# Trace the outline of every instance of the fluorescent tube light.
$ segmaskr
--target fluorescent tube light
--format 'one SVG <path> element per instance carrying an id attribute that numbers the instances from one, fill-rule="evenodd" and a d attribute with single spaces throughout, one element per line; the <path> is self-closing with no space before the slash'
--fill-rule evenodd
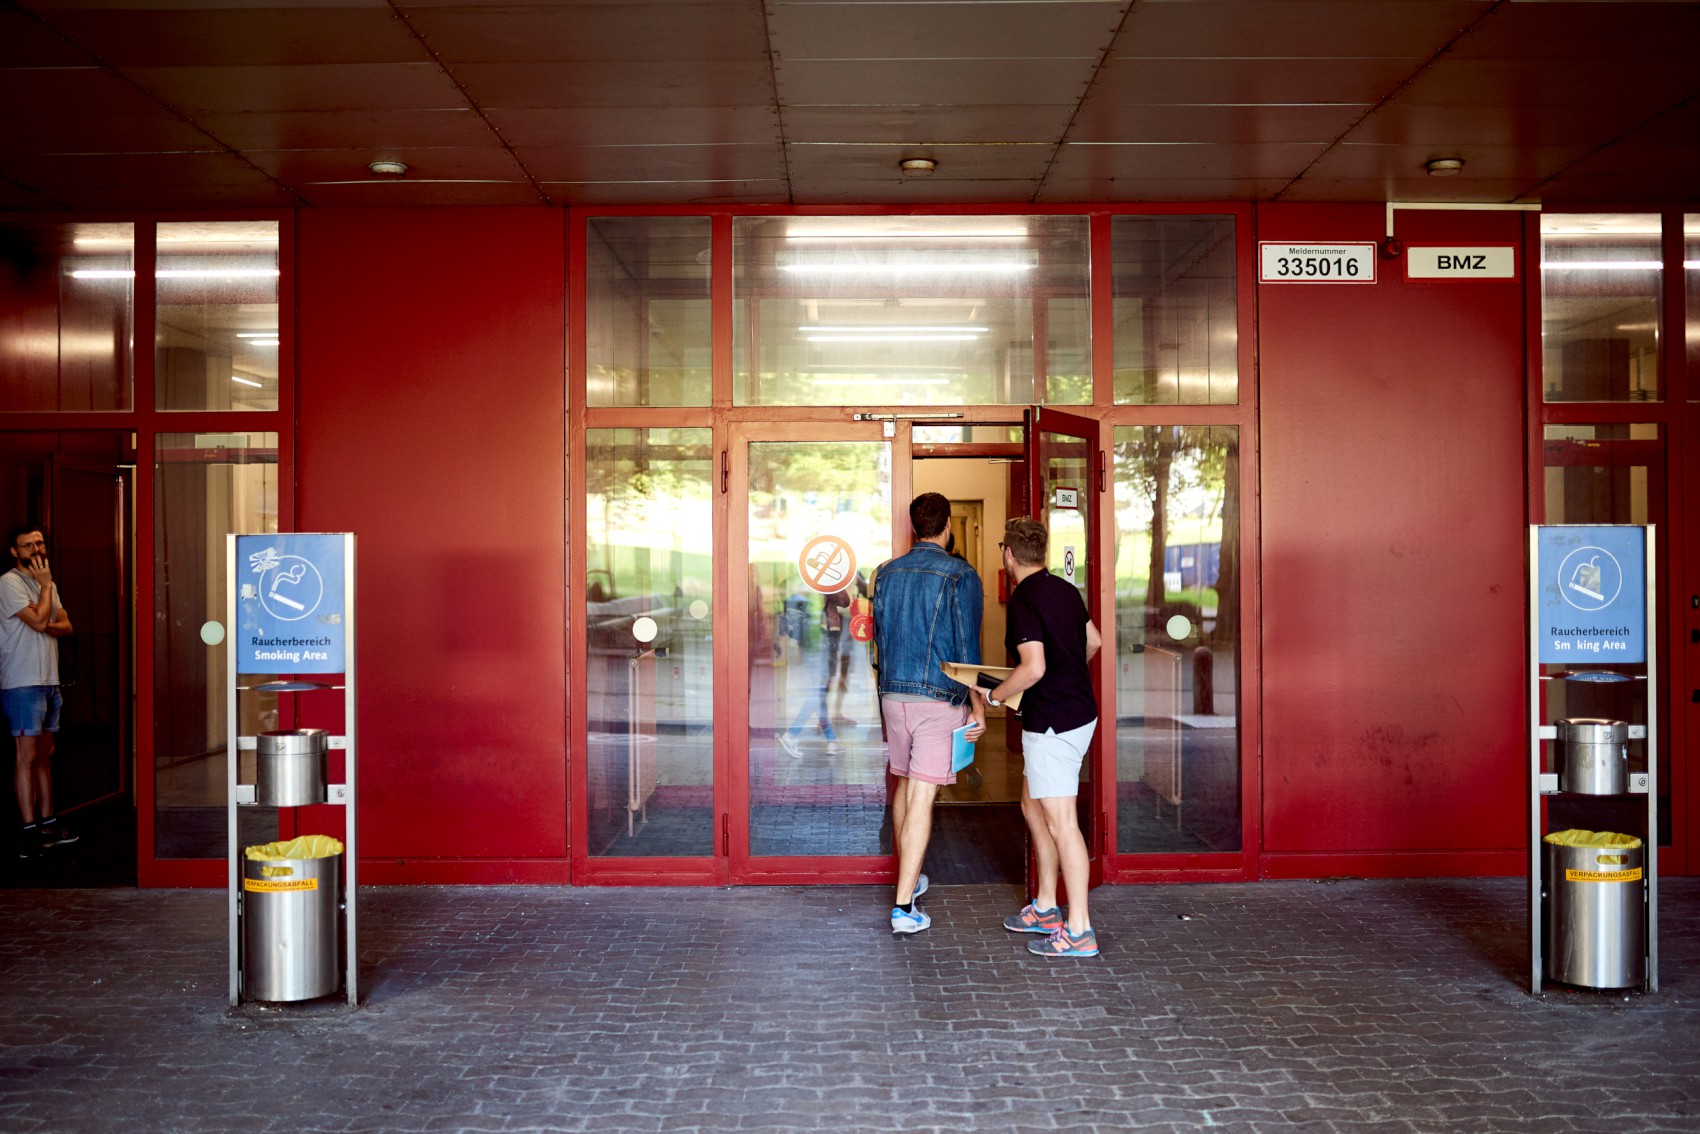
<path id="1" fill-rule="evenodd" d="M 971 260 L 969 261 L 899 264 L 845 264 L 828 261 L 799 263 L 779 266 L 779 270 L 795 274 L 852 277 L 890 277 L 972 275 L 1011 275 L 1032 270 L 1035 264 L 1013 260 Z"/>
<path id="2" fill-rule="evenodd" d="M 278 278 L 281 272 L 277 269 L 161 269 L 156 271 L 156 278 L 223 279 Z M 73 279 L 133 279 L 135 272 L 127 269 L 84 269 L 70 272 Z"/>
<path id="3" fill-rule="evenodd" d="M 893 335 L 808 335 L 806 341 L 812 343 L 881 343 L 904 342 L 975 342 L 980 336 L 973 334 L 895 334 Z"/>
<path id="4" fill-rule="evenodd" d="M 263 383 L 234 374 L 230 377 L 233 382 L 238 383 L 255 388 L 263 388 Z"/>
<path id="5" fill-rule="evenodd" d="M 986 326 L 934 324 L 902 325 L 874 324 L 850 324 L 846 325 L 816 325 L 799 327 L 798 332 L 806 334 L 826 333 L 831 334 L 902 334 L 911 333 L 922 334 L 945 333 L 986 333 L 990 329 Z"/>

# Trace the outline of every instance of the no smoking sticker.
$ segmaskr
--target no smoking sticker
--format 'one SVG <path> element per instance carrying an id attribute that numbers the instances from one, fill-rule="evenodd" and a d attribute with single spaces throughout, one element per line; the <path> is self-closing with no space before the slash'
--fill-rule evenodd
<path id="1" fill-rule="evenodd" d="M 798 568 L 804 585 L 815 592 L 823 594 L 835 594 L 843 590 L 856 573 L 856 557 L 848 542 L 837 535 L 822 535 L 810 539 L 804 546 L 798 558 Z"/>

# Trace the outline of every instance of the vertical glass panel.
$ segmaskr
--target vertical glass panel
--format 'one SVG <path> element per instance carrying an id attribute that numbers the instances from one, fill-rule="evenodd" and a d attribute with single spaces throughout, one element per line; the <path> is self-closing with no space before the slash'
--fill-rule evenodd
<path id="1" fill-rule="evenodd" d="M 1165 405 L 1231 404 L 1238 401 L 1238 348 L 1235 225 L 1233 216 L 1117 216 L 1111 220 L 1114 311 L 1114 400 L 1120 404 Z"/>
<path id="2" fill-rule="evenodd" d="M 713 798 L 712 445 L 709 429 L 596 429 L 586 433 L 586 622 L 588 629 L 588 846 L 593 856 L 702 856 L 714 853 Z"/>
<path id="3" fill-rule="evenodd" d="M 279 225 L 276 221 L 164 222 L 158 226 L 156 361 L 156 405 L 160 410 L 274 410 L 278 407 L 279 349 Z"/>
<path id="4" fill-rule="evenodd" d="M 703 217 L 591 217 L 586 224 L 586 341 L 587 403 L 592 406 L 702 406 L 710 403 L 711 381 L 710 219 Z"/>
<path id="5" fill-rule="evenodd" d="M 749 448 L 749 529 L 750 693 L 748 741 L 751 855 L 760 856 L 875 855 L 891 850 L 885 829 L 885 748 L 867 648 L 850 633 L 850 623 L 871 607 L 869 584 L 875 568 L 891 556 L 891 456 L 884 442 L 753 443 Z"/>
<path id="6" fill-rule="evenodd" d="M 1239 590 L 1240 477 L 1237 427 L 1124 427 L 1115 430 L 1116 524 L 1115 592 L 1117 629 L 1116 706 L 1117 847 L 1121 853 L 1189 853 L 1238 851 L 1241 847 L 1238 700 L 1240 643 Z"/>
<path id="7" fill-rule="evenodd" d="M 1647 401 L 1660 398 L 1658 355 L 1660 332 L 1661 246 L 1658 214 L 1544 214 L 1541 220 L 1542 335 L 1544 400 L 1548 402 Z"/>
<path id="8" fill-rule="evenodd" d="M 1086 217 L 922 216 L 914 217 L 745 217 L 734 219 L 735 402 L 742 405 L 906 404 L 1082 404 L 1091 400 L 1088 223 Z"/>
<path id="9" fill-rule="evenodd" d="M 1665 531 L 1666 495 L 1663 482 L 1664 453 L 1658 426 L 1650 423 L 1549 425 L 1544 428 L 1544 524 L 1656 524 Z M 1645 725 L 1647 696 L 1643 681 L 1606 682 L 1550 680 L 1541 682 L 1548 720 L 1590 716 Z M 1591 800 L 1585 807 L 1558 798 L 1548 802 L 1552 823 L 1641 833 L 1645 825 L 1646 804 L 1637 797 Z M 1659 845 L 1670 845 L 1670 761 L 1668 749 L 1659 753 L 1657 774 Z M 1646 739 L 1629 740 L 1630 771 L 1643 772 L 1647 766 Z M 1608 665 L 1590 664 L 1576 668 L 1595 670 L 1612 669 Z M 1566 667 L 1546 666 L 1548 674 L 1565 673 Z M 1623 672 L 1638 673 L 1638 666 Z"/>
<path id="10" fill-rule="evenodd" d="M 1688 400 L 1700 402 L 1700 215 L 1689 214 L 1684 217 L 1684 274 L 1686 301 L 1686 316 L 1685 339 L 1687 364 Z"/>
<path id="11" fill-rule="evenodd" d="M 226 534 L 276 533 L 278 500 L 277 437 L 275 433 L 159 434 L 155 450 L 154 594 L 154 651 L 155 855 L 161 858 L 221 858 L 226 856 L 227 638 L 212 646 L 202 639 L 203 624 L 226 619 Z M 241 736 L 278 728 L 277 694 L 246 693 L 239 701 Z M 242 807 L 240 837 L 244 844 L 271 841 L 278 833 L 276 808 Z M 253 753 L 243 753 L 242 782 L 254 783 Z"/>
<path id="12" fill-rule="evenodd" d="M 0 223 L 0 411 L 111 411 L 132 408 L 134 229 L 130 223 L 60 223 L 31 221 Z"/>

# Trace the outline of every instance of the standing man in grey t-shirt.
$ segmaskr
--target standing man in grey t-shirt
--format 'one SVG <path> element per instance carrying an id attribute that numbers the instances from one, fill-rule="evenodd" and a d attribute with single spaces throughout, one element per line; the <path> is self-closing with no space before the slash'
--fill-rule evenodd
<path id="1" fill-rule="evenodd" d="M 59 820 L 54 811 L 51 764 L 61 707 L 57 640 L 73 631 L 52 577 L 41 528 L 21 525 L 7 535 L 14 566 L 0 577 L 0 703 L 15 741 L 15 785 L 18 807 L 24 825 L 18 851 L 20 857 L 33 857 L 46 847 L 73 842 L 77 839 Z"/>

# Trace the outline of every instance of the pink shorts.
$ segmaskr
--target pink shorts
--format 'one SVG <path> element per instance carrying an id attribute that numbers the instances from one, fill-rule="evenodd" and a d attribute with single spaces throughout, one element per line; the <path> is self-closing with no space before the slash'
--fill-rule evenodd
<path id="1" fill-rule="evenodd" d="M 956 778 L 951 769 L 953 744 L 952 731 L 969 722 L 970 715 L 966 705 L 957 706 L 941 701 L 914 702 L 896 701 L 882 698 L 882 713 L 886 728 L 889 767 L 895 775 L 941 785 L 955 784 Z"/>

